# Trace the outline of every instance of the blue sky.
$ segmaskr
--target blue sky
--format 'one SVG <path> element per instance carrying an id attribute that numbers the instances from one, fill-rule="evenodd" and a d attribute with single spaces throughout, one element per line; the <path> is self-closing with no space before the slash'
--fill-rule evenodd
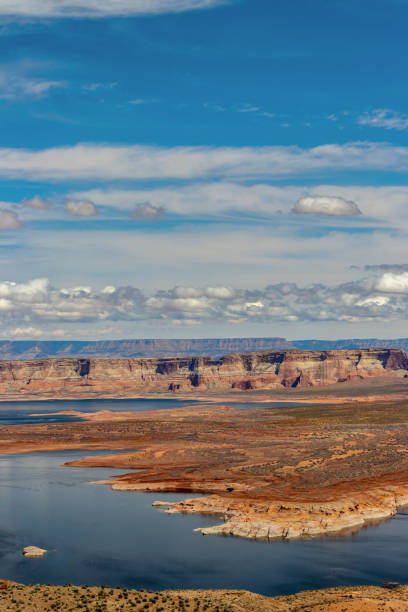
<path id="1" fill-rule="evenodd" d="M 327 337 L 405 336 L 408 295 L 407 237 L 408 229 L 407 143 L 408 119 L 406 74 L 408 2 L 404 1 L 250 0 L 0 0 L 0 263 L 0 336 L 6 338 L 76 338 L 245 336 Z"/>

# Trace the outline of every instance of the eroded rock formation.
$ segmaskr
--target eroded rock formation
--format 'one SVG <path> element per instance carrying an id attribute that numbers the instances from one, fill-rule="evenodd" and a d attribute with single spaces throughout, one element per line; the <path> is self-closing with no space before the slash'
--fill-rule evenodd
<path id="1" fill-rule="evenodd" d="M 0 394 L 11 396 L 15 395 L 67 396 L 90 397 L 114 396 L 123 397 L 148 393 L 159 393 L 171 391 L 216 390 L 230 390 L 271 389 L 318 386 L 385 375 L 408 376 L 408 358 L 404 351 L 397 349 L 363 349 L 336 351 L 302 351 L 296 350 L 273 352 L 267 351 L 228 355 L 216 361 L 208 357 L 185 358 L 139 359 L 55 359 L 20 361 L 0 361 Z"/>

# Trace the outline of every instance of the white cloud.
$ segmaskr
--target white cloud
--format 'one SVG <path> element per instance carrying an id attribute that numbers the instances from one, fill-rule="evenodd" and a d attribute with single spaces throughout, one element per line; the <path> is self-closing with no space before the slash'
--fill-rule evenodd
<path id="1" fill-rule="evenodd" d="M 137 204 L 132 211 L 131 216 L 135 220 L 139 219 L 143 220 L 156 221 L 160 219 L 165 213 L 165 208 L 162 206 L 156 206 L 146 201 Z"/>
<path id="2" fill-rule="evenodd" d="M 6 298 L 18 301 L 22 300 L 22 301 L 31 303 L 36 300 L 44 298 L 48 294 L 50 287 L 48 279 L 41 278 L 31 280 L 26 283 L 19 283 L 7 281 L 3 282 L 0 282 L 0 298 Z"/>
<path id="3" fill-rule="evenodd" d="M 212 298 L 216 298 L 221 300 L 226 299 L 224 300 L 230 299 L 234 296 L 235 292 L 232 288 L 224 287 L 208 287 L 205 289 L 205 293 L 208 297 Z"/>
<path id="4" fill-rule="evenodd" d="M 222 0 L 0 0 L 0 15 L 21 17 L 25 16 L 41 18 L 50 17 L 99 17 L 152 14 L 175 13 L 213 7 L 223 3 Z"/>
<path id="5" fill-rule="evenodd" d="M 71 197 L 78 199 L 89 199 L 98 205 L 112 207 L 129 212 L 136 201 L 147 201 L 157 207 L 164 206 L 168 214 L 202 217 L 214 216 L 228 218 L 235 214 L 251 217 L 275 217 L 279 210 L 284 214 L 288 214 L 296 201 L 306 197 L 321 198 L 330 193 L 331 197 L 346 201 L 358 202 L 359 208 L 364 212 L 364 216 L 358 215 L 348 219 L 348 223 L 376 224 L 375 219 L 389 227 L 395 226 L 399 229 L 408 226 L 408 186 L 371 187 L 327 185 L 316 185 L 312 187 L 291 185 L 280 187 L 263 183 L 248 185 L 224 181 L 204 183 L 194 183 L 186 186 L 166 187 L 151 189 L 95 189 L 71 193 Z M 294 214 L 290 222 L 300 222 Z M 336 216 L 332 216 L 331 223 L 336 224 Z M 344 219 L 338 219 L 342 224 Z"/>
<path id="6" fill-rule="evenodd" d="M 29 339 L 41 337 L 44 335 L 44 331 L 40 329 L 33 327 L 19 327 L 12 329 L 8 332 L 10 336 L 18 338 L 31 338 Z"/>
<path id="7" fill-rule="evenodd" d="M 0 209 L 0 230 L 9 230 L 23 228 L 24 224 L 17 214 L 16 212 L 10 210 L 4 209 Z"/>
<path id="8" fill-rule="evenodd" d="M 18 281 L 35 276 L 39 270 L 63 287 L 89 286 L 89 279 L 97 279 L 98 286 L 135 284 L 151 295 L 156 287 L 167 287 L 170 281 L 193 289 L 199 278 L 212 287 L 240 287 L 255 288 L 271 283 L 285 282 L 289 279 L 301 285 L 314 282 L 339 283 L 359 275 L 373 275 L 363 269 L 365 264 L 378 265 L 406 262 L 408 188 L 370 188 L 319 186 L 312 189 L 316 195 L 331 193 L 358 202 L 366 215 L 362 217 L 308 217 L 287 214 L 295 201 L 311 191 L 310 187 L 294 186 L 270 190 L 268 185 L 250 187 L 238 185 L 228 194 L 237 206 L 237 217 L 227 216 L 228 186 L 224 184 L 219 192 L 213 183 L 209 200 L 204 190 L 196 202 L 183 192 L 182 211 L 188 222 L 191 217 L 189 210 L 197 210 L 194 216 L 205 214 L 207 206 L 212 214 L 218 214 L 217 223 L 175 223 L 153 226 L 147 231 L 136 223 L 125 223 L 115 229 L 111 227 L 112 210 L 104 223 L 103 208 L 97 231 L 84 231 L 69 223 L 61 226 L 59 232 L 50 232 L 47 225 L 35 224 L 32 231 L 2 232 L 2 242 L 14 246 L 20 238 L 25 238 L 20 248 L 0 249 L 1 268 Z M 25 221 L 43 215 L 42 211 L 19 209 Z M 51 214 L 61 222 L 64 218 L 64 207 L 54 206 Z M 89 195 L 82 197 L 76 195 L 73 200 L 89 199 L 99 207 L 99 202 Z M 361 271 L 350 271 L 349 266 L 358 263 Z M 278 206 L 284 210 L 284 215 L 273 216 Z M 131 207 L 116 216 L 129 217 Z M 145 194 L 138 194 L 131 202 L 145 199 Z M 376 276 L 395 270 L 378 270 Z M 147 199 L 161 206 L 157 193 L 155 200 Z M 263 335 L 268 332 L 266 327 L 257 331 Z M 194 197 L 194 185 L 189 194 Z M 4 207 L 14 209 L 5 203 Z"/>
<path id="9" fill-rule="evenodd" d="M 4 66 L 0 66 L 0 100 L 6 100 L 10 101 L 28 98 L 37 99 L 44 97 L 53 89 L 65 87 L 65 83 L 62 81 L 41 79 L 34 76 L 27 76 L 26 72 L 33 72 L 34 66 L 29 63 L 22 63 Z"/>
<path id="10" fill-rule="evenodd" d="M 24 207 L 26 207 L 37 210 L 46 210 L 50 208 L 51 204 L 51 203 L 43 199 L 36 195 L 32 198 L 23 200 L 22 204 L 23 202 Z"/>
<path id="11" fill-rule="evenodd" d="M 278 214 L 293 212 L 293 202 L 297 200 L 304 201 L 307 194 L 309 200 L 313 200 L 316 213 L 337 216 L 341 214 L 355 216 L 359 214 L 359 209 L 355 203 L 338 195 L 328 197 L 319 194 L 324 189 L 336 191 L 337 186 L 321 187 L 298 187 L 292 186 L 278 187 L 266 184 L 245 185 L 223 181 L 207 183 L 200 183 L 179 187 L 168 187 L 146 190 L 110 190 L 96 189 L 72 194 L 72 197 L 87 198 L 102 206 L 110 206 L 125 210 L 130 210 L 133 202 L 138 199 L 146 201 L 156 207 L 165 207 L 167 212 L 173 214 L 199 217 L 208 216 L 229 216 L 236 214 L 252 217 L 273 217 Z M 300 212 L 301 207 L 306 213 L 306 206 L 298 203 L 296 212 Z M 360 193 L 361 188 L 356 188 L 356 194 Z M 408 200 L 408 188 L 405 194 Z M 309 206 L 308 211 L 313 207 Z"/>
<path id="12" fill-rule="evenodd" d="M 101 89 L 112 89 L 116 87 L 117 83 L 118 82 L 107 82 L 109 83 L 101 82 L 93 82 L 95 83 L 91 83 L 83 85 L 82 87 L 84 90 L 92 92 Z"/>
<path id="13" fill-rule="evenodd" d="M 36 339 L 36 338 L 45 340 L 50 338 L 55 339 L 60 339 L 84 337 L 88 337 L 93 335 L 94 331 L 88 328 L 83 329 L 79 328 L 75 328 L 68 331 L 66 329 L 58 328 L 53 329 L 48 326 L 44 329 L 27 325 L 26 327 L 19 327 L 8 329 L 7 331 L 2 330 L 1 334 L 3 338 L 30 339 Z M 116 330 L 112 327 L 108 328 L 98 327 L 98 337 L 114 334 Z"/>
<path id="14" fill-rule="evenodd" d="M 73 200 L 67 200 L 65 204 L 66 210 L 68 214 L 76 216 L 91 217 L 98 215 L 98 210 L 92 201 L 82 200 L 77 201 Z"/>
<path id="15" fill-rule="evenodd" d="M 384 306 L 388 304 L 390 300 L 388 297 L 384 296 L 374 295 L 376 296 L 371 296 L 360 300 L 356 302 L 355 301 L 356 306 L 369 306 L 373 305 L 378 306 Z"/>
<path id="16" fill-rule="evenodd" d="M 346 200 L 340 197 L 330 196 L 310 196 L 305 198 L 301 198 L 295 205 L 291 212 L 295 214 L 303 215 L 308 214 L 334 216 L 353 216 L 360 215 L 361 211 L 355 202 Z"/>
<path id="17" fill-rule="evenodd" d="M 298 175 L 324 171 L 357 170 L 373 170 L 402 172 L 408 170 L 408 147 L 366 142 L 340 145 L 323 145 L 309 149 L 303 149 L 294 146 L 248 147 L 179 147 L 167 148 L 144 145 L 120 146 L 79 144 L 75 146 L 36 150 L 2 148 L 0 152 L 0 176 L 9 179 L 16 178 L 24 180 L 82 180 L 95 179 L 103 181 L 122 179 L 140 180 L 145 179 L 180 179 L 232 177 L 241 180 L 248 178 Z"/>
<path id="18" fill-rule="evenodd" d="M 359 125 L 366 125 L 374 127 L 381 127 L 390 130 L 397 130 L 402 131 L 408 129 L 408 115 L 389 109 L 375 109 L 369 113 L 365 113 L 358 118 Z"/>
<path id="19" fill-rule="evenodd" d="M 248 104 L 247 104 L 242 107 L 238 108 L 237 111 L 241 113 L 257 113 L 261 110 L 260 107 Z"/>
<path id="20" fill-rule="evenodd" d="M 31 331 L 53 322 L 78 323 L 96 323 L 104 321 L 166 321 L 171 325 L 174 321 L 203 323 L 208 322 L 240 323 L 245 322 L 266 324 L 276 322 L 363 321 L 384 321 L 405 319 L 408 309 L 408 273 L 398 286 L 383 277 L 377 280 L 363 279 L 336 285 L 313 284 L 300 286 L 294 283 L 275 283 L 262 288 L 194 287 L 179 287 L 158 290 L 149 296 L 132 286 L 110 287 L 108 292 L 95 290 L 88 286 L 60 289 L 53 286 L 45 279 L 34 280 L 27 283 L 0 282 L 0 321 L 2 325 L 15 330 L 15 335 L 30 335 Z"/>
<path id="21" fill-rule="evenodd" d="M 400 274 L 386 273 L 382 275 L 376 284 L 376 289 L 383 292 L 388 293 L 399 293 L 408 294 L 408 272 L 404 272 Z"/>

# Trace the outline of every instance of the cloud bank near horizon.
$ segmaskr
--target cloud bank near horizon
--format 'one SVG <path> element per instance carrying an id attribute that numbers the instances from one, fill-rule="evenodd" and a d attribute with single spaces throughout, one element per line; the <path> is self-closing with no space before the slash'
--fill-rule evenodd
<path id="1" fill-rule="evenodd" d="M 253 323 L 333 321 L 352 323 L 368 321 L 389 321 L 406 317 L 408 309 L 408 272 L 398 274 L 389 273 L 330 286 L 322 283 L 303 286 L 291 282 L 272 284 L 260 289 L 249 289 L 226 286 L 178 287 L 158 290 L 149 296 L 134 286 L 107 286 L 101 290 L 95 290 L 88 286 L 78 286 L 70 288 L 58 288 L 52 285 L 48 279 L 35 279 L 24 283 L 0 282 L 0 320 L 4 328 L 27 330 L 41 329 L 45 326 L 78 323 L 134 321 L 165 321 L 173 325 L 197 326 L 210 322 L 220 322 L 228 324 Z"/>

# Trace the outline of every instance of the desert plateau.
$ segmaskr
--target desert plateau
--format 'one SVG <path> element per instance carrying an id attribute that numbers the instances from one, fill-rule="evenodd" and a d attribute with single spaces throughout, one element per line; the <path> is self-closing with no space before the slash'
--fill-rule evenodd
<path id="1" fill-rule="evenodd" d="M 26 362 L 1 362 L 0 367 L 0 385 L 4 397 L 47 397 L 52 392 L 55 396 L 104 397 L 119 388 L 121 397 L 138 392 L 158 394 L 182 390 L 193 397 L 200 392 L 198 405 L 151 412 L 100 411 L 95 412 L 61 411 L 55 415 L 75 417 L 83 422 L 3 426 L 1 430 L 0 452 L 4 454 L 72 449 L 118 449 L 130 452 L 80 459 L 69 465 L 79 467 L 110 467 L 123 470 L 124 474 L 104 483 L 119 491 L 189 492 L 203 496 L 172 503 L 157 501 L 154 505 L 167 511 L 220 516 L 220 525 L 200 528 L 202 534 L 233 535 L 253 539 L 298 538 L 354 530 L 392 516 L 408 503 L 408 359 L 401 349 L 357 351 L 249 353 L 229 356 L 215 362 L 208 359 L 92 360 L 57 360 Z M 264 403 L 279 398 L 273 392 L 282 389 L 295 405 L 271 408 Z M 250 398 L 256 404 L 250 409 L 240 409 L 237 401 Z M 354 385 L 352 397 L 338 397 L 335 391 L 346 391 L 349 384 Z M 225 393 L 228 389 L 231 402 L 226 401 Z"/>
<path id="2" fill-rule="evenodd" d="M 230 355 L 215 361 L 208 358 L 150 359 L 66 359 L 0 362 L 0 387 L 3 401 L 11 415 L 13 405 L 23 407 L 31 422 L 0 426 L 0 455 L 13 457 L 73 451 L 81 455 L 58 469 L 93 470 L 94 478 L 86 484 L 87 490 L 109 486 L 115 495 L 153 493 L 150 512 L 197 516 L 196 537 L 233 536 L 274 546 L 274 542 L 319 538 L 336 535 L 343 538 L 391 518 L 408 507 L 408 359 L 401 349 L 365 349 L 330 351 L 283 351 Z M 73 604 L 87 609 L 218 610 L 408 610 L 405 586 L 392 590 L 370 587 L 310 592 L 272 599 L 236 591 L 135 593 L 127 590 L 88 590 L 81 587 L 26 587 L 12 583 L 1 593 L 0 608 L 6 610 L 8 600 L 34 603 L 46 611 L 44 596 L 52 609 L 72 609 Z M 158 398 L 155 410 L 126 410 L 131 395 Z M 48 397 L 61 398 L 51 404 L 57 410 L 43 413 L 37 407 L 49 405 Z M 120 396 L 114 410 L 105 407 L 106 397 Z M 83 409 L 62 409 L 71 397 Z M 113 477 L 97 478 L 101 471 L 116 471 Z M 171 494 L 179 496 L 177 501 L 160 498 Z M 160 402 L 175 402 L 174 407 L 161 407 Z M 55 422 L 41 422 L 44 417 L 60 419 Z M 89 399 L 96 408 L 86 410 Z"/>

